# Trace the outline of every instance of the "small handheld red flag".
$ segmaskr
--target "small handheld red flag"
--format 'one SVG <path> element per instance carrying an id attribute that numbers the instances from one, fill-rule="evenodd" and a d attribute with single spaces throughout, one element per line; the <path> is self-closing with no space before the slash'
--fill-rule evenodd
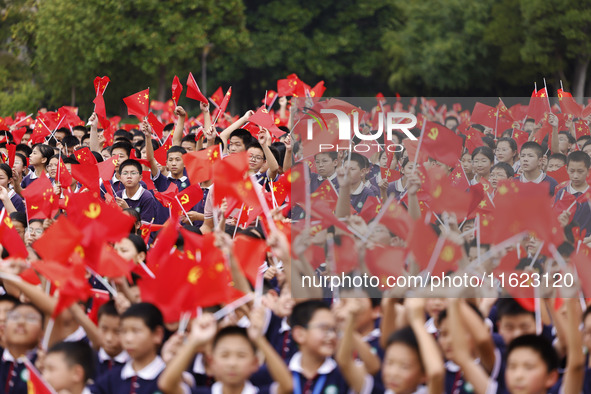
<path id="1" fill-rule="evenodd" d="M 149 88 L 131 95 L 123 99 L 128 109 L 128 114 L 137 116 L 139 119 L 143 119 L 148 115 L 149 111 Z"/>
<path id="2" fill-rule="evenodd" d="M 183 88 L 183 87 L 179 80 L 178 76 L 175 75 L 175 76 L 172 83 L 172 99 L 176 107 L 178 105 L 178 101 L 182 92 Z"/>
<path id="3" fill-rule="evenodd" d="M 191 72 L 189 75 L 187 81 L 187 90 L 186 95 L 187 97 L 201 102 L 205 104 L 209 103 L 208 102 L 206 98 L 202 93 L 199 88 Z"/>

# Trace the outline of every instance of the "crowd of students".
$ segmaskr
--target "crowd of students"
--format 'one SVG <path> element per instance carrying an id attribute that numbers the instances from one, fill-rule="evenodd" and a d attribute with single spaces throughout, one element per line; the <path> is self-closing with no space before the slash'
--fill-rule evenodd
<path id="1" fill-rule="evenodd" d="M 245 228 L 241 227 L 240 208 L 214 198 L 216 178 L 194 182 L 183 163 L 188 154 L 219 145 L 222 160 L 246 152 L 247 172 L 268 192 L 288 177 L 307 172 L 306 194 L 316 197 L 323 185 L 329 185 L 338 197 L 330 210 L 350 228 L 360 250 L 375 246 L 409 248 L 407 235 L 362 214 L 370 199 L 383 203 L 393 198 L 413 223 L 432 221 L 433 230 L 460 246 L 462 261 L 497 264 L 507 249 L 519 249 L 521 264 L 539 272 L 550 271 L 558 258 L 541 247 L 540 240 L 530 235 L 480 262 L 480 258 L 495 246 L 476 239 L 476 219 L 448 216 L 443 223 L 424 203 L 425 171 L 437 167 L 450 177 L 460 170 L 467 189 L 482 184 L 482 199 L 493 204 L 501 186 L 509 182 L 547 184 L 555 204 L 572 195 L 574 208 L 555 213 L 565 234 L 558 250 L 564 261 L 591 241 L 591 212 L 586 194 L 589 188 L 591 135 L 576 136 L 572 121 L 561 125 L 552 113 L 538 124 L 528 119 L 519 125 L 530 137 L 518 145 L 511 129 L 501 132 L 473 124 L 483 143 L 474 149 L 463 147 L 455 167 L 429 156 L 423 161 L 407 152 L 364 154 L 335 151 L 308 155 L 297 135 L 289 132 L 295 122 L 284 99 L 274 121 L 285 134 L 278 136 L 261 127 L 246 128 L 252 110 L 224 129 L 213 127 L 208 104 L 202 104 L 203 128 L 185 126 L 186 111 L 178 105 L 175 110 L 176 122 L 165 126 L 161 141 L 146 120 L 134 130 L 116 130 L 109 145 L 95 113 L 89 118 L 89 125 L 58 129 L 44 143 L 30 144 L 31 129 L 16 144 L 10 129 L 5 131 L 0 147 L 5 163 L 0 164 L 0 206 L 6 228 L 0 232 L 15 231 L 27 248 L 28 259 L 13 257 L 7 244 L 2 245 L 0 313 L 0 391 L 8 394 L 38 392 L 24 357 L 35 364 L 47 386 L 59 393 L 238 393 L 279 392 L 303 394 L 370 393 L 591 393 L 591 366 L 587 349 L 591 348 L 591 312 L 577 288 L 562 288 L 559 302 L 553 289 L 544 289 L 534 308 L 499 291 L 492 295 L 467 293 L 460 288 L 436 297 L 401 287 L 383 293 L 371 287 L 346 287 L 332 293 L 324 289 L 309 289 L 293 295 L 293 281 L 306 274 L 321 276 L 333 273 L 328 245 L 347 230 L 312 218 L 313 227 L 305 227 L 306 206 L 271 204 L 275 226 L 270 226 L 263 212 Z M 50 180 L 55 198 L 63 201 L 74 194 L 89 193 L 89 185 L 75 177 L 66 185 L 60 166 L 70 169 L 82 161 L 81 152 L 89 152 L 96 164 L 116 158 L 111 179 L 96 179 L 100 197 L 134 218 L 132 232 L 111 245 L 122 258 L 144 268 L 125 278 L 88 278 L 96 291 L 91 298 L 78 300 L 54 317 L 60 298 L 60 284 L 49 280 L 38 270 L 25 276 L 32 261 L 39 260 L 37 244 L 67 210 L 62 206 L 47 219 L 31 219 L 23 194 L 43 176 Z M 219 314 L 221 306 L 199 309 L 189 318 L 165 319 L 165 311 L 141 296 L 140 285 L 158 267 L 148 257 L 159 236 L 141 230 L 168 223 L 172 210 L 157 198 L 172 186 L 181 192 L 197 182 L 204 194 L 194 206 L 185 208 L 177 221 L 188 231 L 199 236 L 212 233 L 232 272 L 230 285 L 254 297 L 225 314 Z M 262 283 L 250 284 L 236 264 L 236 255 L 231 246 L 237 234 L 265 240 L 269 250 L 260 262 Z M 439 118 L 425 110 L 424 117 L 461 136 L 459 117 L 454 112 Z M 553 129 L 540 144 L 533 139 L 543 122 Z M 179 232 L 175 248 L 186 253 L 192 252 Z M 558 182 L 547 173 L 559 173 L 564 166 L 569 180 Z M 155 153 L 162 145 L 167 149 L 165 163 L 159 163 Z M 403 263 L 406 273 L 414 270 L 412 253 Z M 353 277 L 360 274 L 358 266 L 344 273 Z M 310 256 L 311 247 L 321 247 L 322 254 Z M 104 296 L 109 282 L 117 294 Z M 573 239 L 572 228 L 578 228 L 583 237 Z M 398 173 L 394 180 L 383 169 Z M 394 134 L 400 144 L 404 135 Z"/>

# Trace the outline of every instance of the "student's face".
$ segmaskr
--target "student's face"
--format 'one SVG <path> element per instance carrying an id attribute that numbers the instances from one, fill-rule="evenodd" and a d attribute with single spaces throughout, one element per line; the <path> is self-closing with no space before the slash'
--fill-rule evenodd
<path id="1" fill-rule="evenodd" d="M 425 375 L 417 352 L 405 344 L 399 343 L 394 343 L 388 347 L 386 351 L 382 368 L 382 376 L 384 384 L 387 389 L 397 393 L 406 393 L 414 392 L 421 383 L 425 382 Z"/>
<path id="2" fill-rule="evenodd" d="M 526 313 L 513 316 L 503 316 L 498 322 L 498 331 L 503 339 L 505 344 L 509 344 L 511 341 L 519 336 L 536 333 L 535 320 L 531 314 Z"/>
<path id="3" fill-rule="evenodd" d="M 66 133 L 62 131 L 59 131 L 54 134 L 56 139 L 61 142 L 65 136 L 66 134 Z"/>
<path id="4" fill-rule="evenodd" d="M 24 242 L 25 236 L 25 230 L 26 232 L 25 226 L 21 223 L 16 221 L 12 221 L 13 225 L 13 227 L 18 233 L 21 238 Z"/>
<path id="5" fill-rule="evenodd" d="M 514 350 L 508 355 L 505 379 L 509 391 L 513 394 L 527 394 L 544 393 L 556 383 L 558 377 L 556 371 L 548 373 L 547 367 L 538 353 L 532 349 L 523 347 Z"/>
<path id="6" fill-rule="evenodd" d="M 385 168 L 387 165 L 388 158 L 387 154 L 383 153 L 382 153 L 379 160 L 379 165 L 380 167 Z"/>
<path id="7" fill-rule="evenodd" d="M 6 317 L 9 311 L 14 308 L 14 303 L 9 301 L 0 301 L 0 342 L 2 347 L 5 347 L 4 338 L 4 333 L 6 325 Z"/>
<path id="8" fill-rule="evenodd" d="M 125 187 L 136 187 L 139 183 L 141 178 L 141 174 L 135 166 L 126 166 L 121 169 L 120 178 Z"/>
<path id="9" fill-rule="evenodd" d="M 584 148 L 583 147 L 583 152 L 590 156 L 591 158 L 591 145 L 589 145 Z"/>
<path id="10" fill-rule="evenodd" d="M 446 318 L 440 323 L 439 328 L 439 334 L 437 338 L 438 343 L 443 353 L 445 359 L 449 360 L 453 360 L 453 348 L 452 343 L 451 334 L 449 330 L 448 319 Z"/>
<path id="11" fill-rule="evenodd" d="M 490 173 L 490 169 L 492 164 L 489 158 L 479 152 L 478 154 L 474 156 L 473 161 L 473 168 L 476 174 L 480 176 L 487 177 Z"/>
<path id="12" fill-rule="evenodd" d="M 36 222 L 30 222 L 29 224 L 28 231 L 28 235 L 31 241 L 32 242 L 36 241 L 39 237 L 40 238 L 44 231 L 42 223 L 40 222 L 34 221 Z"/>
<path id="13" fill-rule="evenodd" d="M 453 119 L 449 119 L 445 121 L 445 127 L 451 130 L 455 130 L 457 128 L 458 124 L 457 120 Z"/>
<path id="14" fill-rule="evenodd" d="M 213 350 L 212 355 L 212 367 L 216 380 L 229 385 L 235 385 L 245 381 L 258 369 L 257 359 L 253 350 L 246 338 L 236 335 L 230 335 L 220 339 Z"/>
<path id="15" fill-rule="evenodd" d="M 12 169 L 14 173 L 22 173 L 24 169 L 25 165 L 20 157 L 16 156 L 14 159 L 14 161 Z"/>
<path id="16" fill-rule="evenodd" d="M 337 330 L 336 319 L 330 311 L 325 309 L 322 309 L 315 312 L 306 329 L 300 327 L 296 327 L 297 330 L 301 330 L 301 337 L 299 343 L 302 348 L 304 346 L 308 349 L 314 352 L 321 357 L 331 357 L 335 353 L 337 342 Z"/>
<path id="17" fill-rule="evenodd" d="M 83 379 L 80 373 L 83 367 L 75 365 L 71 367 L 68 364 L 62 352 L 55 352 L 47 355 L 44 360 L 43 364 L 44 368 L 42 374 L 44 379 L 57 391 L 66 390 L 70 390 L 78 384 L 80 384 Z"/>
<path id="18" fill-rule="evenodd" d="M 563 134 L 559 134 L 558 136 L 559 146 L 559 151 L 563 153 L 569 152 L 568 151 L 570 147 L 569 141 L 567 136 Z"/>
<path id="19" fill-rule="evenodd" d="M 282 289 L 274 309 L 274 313 L 280 317 L 286 317 L 290 316 L 292 312 L 295 305 L 295 302 L 291 295 L 291 291 L 288 285 L 284 285 L 283 289 Z"/>
<path id="20" fill-rule="evenodd" d="M 534 130 L 535 126 L 535 123 L 532 121 L 526 121 L 526 122 L 524 125 L 524 126 L 523 130 L 529 133 L 530 133 Z"/>
<path id="21" fill-rule="evenodd" d="M 233 154 L 245 151 L 246 148 L 242 139 L 236 136 L 232 136 L 228 141 L 228 152 L 229 154 Z"/>
<path id="22" fill-rule="evenodd" d="M 328 154 L 318 154 L 315 158 L 315 162 L 317 173 L 324 178 L 332 176 L 334 174 L 338 161 L 336 160 L 332 160 Z"/>
<path id="23" fill-rule="evenodd" d="M 195 151 L 195 143 L 191 143 L 190 141 L 184 141 L 181 143 L 181 147 L 185 149 L 187 152 L 191 152 Z"/>
<path id="24" fill-rule="evenodd" d="M 585 166 L 584 162 L 579 162 L 571 161 L 567 167 L 567 171 L 572 184 L 575 187 L 579 187 L 585 185 L 586 181 L 589 171 Z"/>
<path id="25" fill-rule="evenodd" d="M 8 188 L 8 186 L 10 179 L 9 179 L 7 174 L 2 170 L 0 170 L 0 186 L 5 187 L 3 188 Z"/>
<path id="26" fill-rule="evenodd" d="M 491 172 L 489 179 L 491 186 L 495 189 L 496 189 L 499 181 L 508 179 L 506 172 L 502 169 L 498 168 L 494 168 Z"/>
<path id="27" fill-rule="evenodd" d="M 425 307 L 426 311 L 429 316 L 435 318 L 439 315 L 439 313 L 445 309 L 447 303 L 445 298 L 429 298 L 426 300 Z"/>
<path id="28" fill-rule="evenodd" d="M 130 317 L 122 320 L 121 325 L 120 338 L 123 349 L 126 350 L 132 359 L 139 359 L 147 356 L 155 352 L 157 347 L 162 343 L 162 329 L 158 328 L 153 332 L 148 328 L 142 319 L 135 317 Z"/>
<path id="29" fill-rule="evenodd" d="M 174 176 L 178 176 L 182 174 L 184 169 L 184 164 L 182 156 L 182 153 L 178 152 L 172 152 L 174 153 L 169 153 L 167 157 L 167 167 L 172 174 Z"/>
<path id="30" fill-rule="evenodd" d="M 42 327 L 42 318 L 38 311 L 28 305 L 24 305 L 16 308 L 7 313 L 6 318 L 5 334 L 4 338 L 7 345 L 16 346 L 23 346 L 31 348 L 31 349 L 35 347 L 43 334 Z"/>
<path id="31" fill-rule="evenodd" d="M 103 158 L 103 160 L 107 160 L 111 157 L 110 153 L 108 149 L 103 149 L 101 152 L 101 154 Z"/>
<path id="32" fill-rule="evenodd" d="M 144 140 L 144 137 L 141 135 L 134 135 L 132 141 L 132 145 L 133 143 L 135 147 L 135 144 Z"/>
<path id="33" fill-rule="evenodd" d="M 534 171 L 540 168 L 542 160 L 538 157 L 533 149 L 523 149 L 520 153 L 520 159 L 521 167 L 524 172 Z"/>
<path id="34" fill-rule="evenodd" d="M 98 327 L 102 342 L 103 348 L 109 356 L 114 357 L 119 354 L 122 350 L 120 335 L 120 319 L 118 316 L 102 315 L 98 321 Z"/>
<path id="35" fill-rule="evenodd" d="M 393 238 L 387 227 L 382 224 L 378 224 L 374 227 L 374 231 L 370 234 L 370 240 L 375 243 L 386 246 L 391 245 Z"/>
<path id="36" fill-rule="evenodd" d="M 25 133 L 22 138 L 20 143 L 27 144 L 31 137 L 31 133 Z"/>
<path id="37" fill-rule="evenodd" d="M 562 160 L 556 159 L 551 159 L 548 161 L 547 170 L 549 172 L 555 171 L 557 170 L 564 166 L 564 162 Z"/>
<path id="38" fill-rule="evenodd" d="M 461 164 L 464 170 L 467 174 L 472 174 L 473 170 L 472 161 L 471 155 L 467 153 L 463 155 L 461 160 Z"/>
<path id="39" fill-rule="evenodd" d="M 73 130 L 72 134 L 80 141 L 81 141 L 83 137 L 86 133 L 84 131 L 75 129 L 77 130 Z"/>
<path id="40" fill-rule="evenodd" d="M 502 141 L 500 142 L 499 142 L 495 150 L 495 154 L 499 162 L 506 162 L 512 165 L 514 154 L 515 153 L 512 149 L 507 141 Z"/>
<path id="41" fill-rule="evenodd" d="M 118 159 L 118 163 L 121 163 L 129 158 L 128 154 L 127 153 L 124 149 L 120 148 L 115 148 L 111 153 L 111 157 L 117 157 Z"/>
<path id="42" fill-rule="evenodd" d="M 147 153 L 145 145 L 140 151 L 140 155 L 141 159 L 146 159 L 147 161 Z"/>
<path id="43" fill-rule="evenodd" d="M 56 178 L 58 163 L 58 159 L 54 158 L 52 158 L 47 166 L 47 171 L 50 177 L 52 177 L 53 179 L 57 179 Z"/>
<path id="44" fill-rule="evenodd" d="M 255 148 L 250 148 L 247 150 L 247 154 L 249 161 L 249 170 L 254 172 L 258 172 L 262 168 L 265 163 L 265 157 L 264 153 L 261 149 Z"/>
<path id="45" fill-rule="evenodd" d="M 29 157 L 29 164 L 35 166 L 42 165 L 44 159 L 39 150 L 38 147 L 35 147 Z"/>
<path id="46" fill-rule="evenodd" d="M 349 172 L 350 182 L 355 185 L 362 181 L 363 179 L 364 174 L 364 170 L 360 168 L 359 164 L 357 162 L 351 161 L 349 167 Z"/>
<path id="47" fill-rule="evenodd" d="M 582 150 L 583 146 L 588 140 L 589 139 L 582 139 L 584 140 L 579 140 L 577 141 L 577 145 L 579 150 Z"/>
<path id="48" fill-rule="evenodd" d="M 410 161 L 408 161 L 406 165 L 402 168 L 402 174 L 403 176 L 407 176 L 411 174 L 413 172 L 414 166 L 415 168 L 414 162 Z"/>
<path id="49" fill-rule="evenodd" d="M 115 251 L 123 258 L 127 260 L 133 261 L 135 262 L 138 256 L 138 253 L 132 241 L 128 238 L 124 238 L 117 242 L 114 246 Z"/>

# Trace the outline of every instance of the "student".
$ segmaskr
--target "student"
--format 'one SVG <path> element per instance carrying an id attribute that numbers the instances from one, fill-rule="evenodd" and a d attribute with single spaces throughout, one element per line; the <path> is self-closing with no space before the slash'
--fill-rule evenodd
<path id="1" fill-rule="evenodd" d="M 115 171 L 111 180 L 110 181 L 112 187 L 115 193 L 116 193 L 124 189 L 124 187 L 120 179 L 118 170 L 120 165 L 125 161 L 129 159 L 131 155 L 131 151 L 134 147 L 126 140 L 115 142 L 110 148 L 109 153 L 110 153 L 109 157 L 104 159 L 106 160 L 113 157 L 117 157 L 117 163 L 115 167 Z"/>
<path id="2" fill-rule="evenodd" d="M 493 193 L 496 191 L 499 181 L 507 180 L 513 178 L 515 174 L 514 170 L 512 166 L 505 162 L 500 162 L 496 164 L 491 168 L 491 173 L 489 179 L 491 186 L 493 189 Z"/>
<path id="3" fill-rule="evenodd" d="M 11 394 L 27 394 L 27 380 L 23 378 L 23 372 L 26 368 L 23 362 L 18 359 L 22 356 L 26 356 L 32 362 L 36 360 L 36 355 L 35 351 L 43 335 L 43 315 L 33 304 L 22 303 L 17 305 L 6 314 L 6 325 L 4 333 L 4 338 L 6 346 L 3 351 L 0 363 L 0 392 Z"/>
<path id="4" fill-rule="evenodd" d="M 21 185 L 22 188 L 26 188 L 28 186 L 41 175 L 42 172 L 47 170 L 47 166 L 51 157 L 54 156 L 54 150 L 51 146 L 43 144 L 36 144 L 33 148 L 32 152 L 29 158 L 29 165 L 35 169 L 30 173 L 22 180 Z"/>
<path id="5" fill-rule="evenodd" d="M 517 144 L 513 138 L 507 137 L 503 137 L 498 140 L 495 150 L 495 156 L 498 162 L 502 162 L 507 163 L 512 166 L 515 173 L 520 169 L 519 154 Z"/>
<path id="6" fill-rule="evenodd" d="M 550 155 L 548 159 L 547 172 L 552 172 L 557 170 L 566 165 L 566 161 L 567 157 L 564 154 L 560 153 L 552 153 L 554 154 Z"/>
<path id="7" fill-rule="evenodd" d="M 339 201 L 341 201 L 341 195 L 343 203 L 346 205 L 344 201 L 349 200 L 350 204 L 357 212 L 361 211 L 368 197 L 372 196 L 379 197 L 379 192 L 365 185 L 363 178 L 367 170 L 367 160 L 361 155 L 356 152 L 352 153 L 348 171 L 345 171 L 342 167 L 337 170 L 337 180 L 341 186 L 340 188 Z M 343 212 L 343 216 L 349 216 L 346 212 L 341 211 L 338 204 L 337 207 L 338 212 Z"/>
<path id="8" fill-rule="evenodd" d="M 470 155 L 469 151 L 465 150 L 462 155 L 461 158 L 461 165 L 465 174 L 468 180 L 469 179 L 473 179 L 475 175 L 473 171 L 472 158 L 471 153 Z"/>
<path id="9" fill-rule="evenodd" d="M 13 176 L 13 172 L 9 165 L 5 163 L 0 163 L 0 210 L 6 207 L 6 213 L 9 214 L 15 212 L 25 212 L 25 206 L 22 198 L 16 193 L 14 189 L 10 188 Z"/>
<path id="10" fill-rule="evenodd" d="M 398 201 L 404 194 L 405 194 L 408 180 L 408 176 L 413 172 L 414 166 L 414 162 L 410 161 L 407 157 L 403 159 L 401 166 L 401 178 L 395 181 L 388 184 L 387 192 L 387 196 L 383 195 L 383 192 L 381 198 L 385 201 L 389 195 L 393 193 Z M 382 191 L 382 189 L 379 190 Z"/>
<path id="11" fill-rule="evenodd" d="M 58 392 L 65 391 L 70 394 L 90 394 L 90 390 L 86 386 L 87 382 L 94 376 L 94 366 L 92 354 L 92 350 L 87 343 L 80 342 L 60 342 L 51 347 L 48 351 L 42 363 L 42 376 L 52 388 Z"/>
<path id="12" fill-rule="evenodd" d="M 249 161 L 249 172 L 254 174 L 259 183 L 264 186 L 271 180 L 276 182 L 279 168 L 279 165 L 268 144 L 269 136 L 268 131 L 262 129 L 258 136 L 258 142 L 252 142 L 247 148 L 247 153 Z"/>
<path id="13" fill-rule="evenodd" d="M 121 316 L 121 329 L 120 336 L 123 348 L 129 354 L 130 358 L 122 367 L 115 367 L 97 380 L 91 391 L 97 394 L 124 394 L 135 393 L 139 394 L 148 393 L 152 394 L 158 390 L 157 383 L 158 377 L 165 367 L 163 360 L 157 355 L 163 340 L 164 332 L 163 316 L 159 309 L 150 303 L 138 303 L 130 306 Z"/>
<path id="14" fill-rule="evenodd" d="M 567 192 L 577 198 L 578 198 L 589 189 L 586 179 L 589 173 L 589 169 L 591 166 L 591 159 L 586 153 L 579 151 L 574 151 L 567 158 L 567 170 L 570 180 L 567 186 L 557 191 L 555 201 L 561 200 Z M 591 209 L 586 199 L 583 201 L 577 201 L 570 211 L 572 213 L 574 208 L 573 220 L 582 230 L 586 228 L 586 234 L 591 234 Z"/>
<path id="15" fill-rule="evenodd" d="M 181 381 L 183 372 L 196 352 L 203 351 L 211 342 L 211 351 L 208 364 L 216 380 L 212 387 L 197 387 L 194 393 L 246 393 L 250 394 L 271 392 L 276 393 L 290 393 L 294 391 L 294 387 L 290 373 L 285 364 L 267 341 L 262 333 L 265 313 L 261 307 L 251 311 L 249 318 L 250 324 L 248 329 L 235 326 L 229 326 L 217 331 L 217 323 L 212 314 L 204 314 L 193 321 L 187 341 L 172 361 L 168 365 L 158 381 L 159 388 L 164 392 L 173 394 L 186 392 Z M 248 379 L 259 367 L 256 355 L 257 348 L 263 353 L 267 367 L 275 383 L 268 387 L 255 387 Z"/>
<path id="16" fill-rule="evenodd" d="M 299 352 L 295 353 L 289 363 L 289 368 L 292 372 L 294 384 L 294 391 L 298 393 L 310 390 L 314 392 L 324 392 L 328 390 L 332 392 L 346 393 L 350 390 L 359 393 L 369 393 L 373 387 L 373 379 L 365 370 L 363 366 L 354 363 L 351 356 L 352 350 L 352 341 L 348 340 L 341 341 L 339 351 L 342 355 L 336 362 L 332 357 L 337 350 L 337 333 L 336 320 L 327 304 L 319 300 L 311 300 L 297 304 L 294 308 L 290 319 L 294 341 L 299 345 Z"/>
<path id="17" fill-rule="evenodd" d="M 554 190 L 557 185 L 556 180 L 546 174 L 542 170 L 542 158 L 544 153 L 542 147 L 537 143 L 533 141 L 528 141 L 522 145 L 520 153 L 520 158 L 522 173 L 519 178 L 520 182 L 531 182 L 535 183 L 546 182 L 549 184 L 550 195 L 554 195 Z"/>
<path id="18" fill-rule="evenodd" d="M 474 178 L 470 182 L 471 185 L 474 185 L 482 181 L 483 179 L 487 182 L 490 175 L 491 168 L 494 163 L 494 154 L 491 148 L 484 146 L 479 147 L 475 148 L 472 154 L 472 160 L 473 170 L 475 174 Z"/>
<path id="19" fill-rule="evenodd" d="M 96 354 L 96 380 L 111 370 L 115 367 L 122 366 L 129 361 L 129 356 L 122 346 L 120 338 L 120 317 L 115 306 L 115 300 L 110 300 L 99 308 L 98 313 L 98 327 L 102 345 Z"/>
<path id="20" fill-rule="evenodd" d="M 4 339 L 4 333 L 6 326 L 7 316 L 8 312 L 14 308 L 19 302 L 17 298 L 9 294 L 0 295 L 0 348 L 5 348 L 6 346 Z"/>
<path id="21" fill-rule="evenodd" d="M 157 202 L 153 195 L 140 185 L 142 170 L 140 163 L 132 159 L 128 159 L 119 166 L 119 173 L 124 189 L 116 193 L 116 203 L 123 209 L 131 207 L 137 210 L 140 214 L 142 221 L 149 223 L 155 218 Z"/>
<path id="22" fill-rule="evenodd" d="M 399 393 L 414 393 L 419 394 L 434 393 L 442 393 L 444 388 L 444 366 L 442 357 L 434 338 L 425 330 L 424 299 L 405 299 L 405 306 L 409 326 L 394 332 L 389 338 L 385 347 L 385 355 L 382 367 L 382 377 L 386 392 L 390 394 Z"/>
<path id="23" fill-rule="evenodd" d="M 338 153 L 334 150 L 329 152 L 322 152 L 315 155 L 315 165 L 317 173 L 310 173 L 310 193 L 314 192 L 324 180 L 329 180 L 337 191 L 339 190 L 339 185 L 336 176 L 336 169 L 338 165 Z"/>

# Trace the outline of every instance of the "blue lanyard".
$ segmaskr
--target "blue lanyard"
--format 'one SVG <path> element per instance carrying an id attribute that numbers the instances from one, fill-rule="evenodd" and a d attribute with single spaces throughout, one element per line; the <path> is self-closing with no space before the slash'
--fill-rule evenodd
<path id="1" fill-rule="evenodd" d="M 293 374 L 294 390 L 294 394 L 303 394 L 302 390 L 301 385 L 300 373 L 293 371 L 292 374 Z M 314 386 L 313 390 L 313 394 L 320 394 L 326 382 L 327 376 L 328 375 L 320 375 L 320 376 Z"/>

